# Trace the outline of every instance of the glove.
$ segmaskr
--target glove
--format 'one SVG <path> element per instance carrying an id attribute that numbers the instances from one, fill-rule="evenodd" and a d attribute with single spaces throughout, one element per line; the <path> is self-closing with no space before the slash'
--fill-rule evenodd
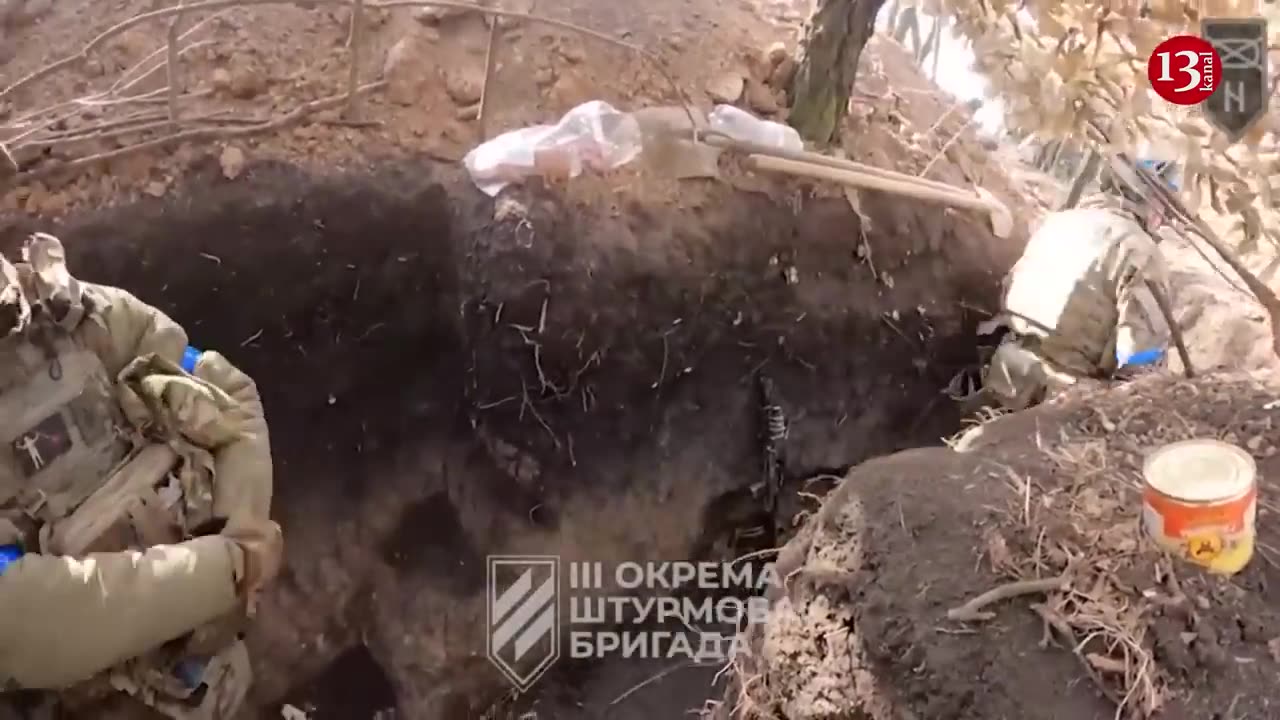
<path id="1" fill-rule="evenodd" d="M 251 617 L 254 613 L 258 595 L 263 588 L 278 575 L 283 561 L 283 537 L 281 528 L 276 522 L 266 521 L 228 526 L 221 534 L 235 543 L 241 549 L 243 561 L 242 569 L 237 579 L 236 594 L 246 603 L 246 612 Z"/>

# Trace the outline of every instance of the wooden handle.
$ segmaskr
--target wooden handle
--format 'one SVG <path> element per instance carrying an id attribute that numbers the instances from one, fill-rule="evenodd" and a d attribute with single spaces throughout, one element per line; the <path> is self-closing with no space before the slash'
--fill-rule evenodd
<path id="1" fill-rule="evenodd" d="M 723 135 L 709 131 L 700 131 L 699 138 L 708 145 L 733 150 L 740 150 L 752 154 L 798 161 L 810 164 L 856 172 L 938 189 L 947 192 L 965 192 L 962 188 L 938 181 L 930 180 L 890 170 L 813 152 L 784 150 L 756 143 L 735 140 Z"/>
<path id="2" fill-rule="evenodd" d="M 778 172 L 791 175 L 829 181 L 849 186 L 866 188 L 884 191 L 951 206 L 982 210 L 988 212 L 994 210 L 988 201 L 960 189 L 948 186 L 946 190 L 896 179 L 849 170 L 815 165 L 805 162 L 761 155 L 751 155 L 746 159 L 750 168 Z"/>

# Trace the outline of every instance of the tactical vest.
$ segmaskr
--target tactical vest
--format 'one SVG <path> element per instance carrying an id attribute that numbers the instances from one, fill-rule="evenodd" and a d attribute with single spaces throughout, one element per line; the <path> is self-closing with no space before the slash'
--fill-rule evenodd
<path id="1" fill-rule="evenodd" d="M 18 335 L 0 338 L 0 518 L 23 519 L 40 526 L 39 538 L 24 537 L 25 551 L 45 553 L 49 537 L 45 531 L 72 513 L 135 455 L 131 451 L 135 445 L 114 391 L 114 385 L 99 357 L 71 333 L 57 326 L 41 325 Z M 136 658 L 61 696 L 69 704 L 94 703 L 108 687 L 122 691 L 167 717 L 183 720 L 222 720 L 230 718 L 243 701 L 252 677 L 245 645 L 231 636 L 208 656 L 183 662 L 177 677 L 158 656 Z M 196 633 L 219 633 L 217 626 L 199 629 Z"/>
<path id="2" fill-rule="evenodd" d="M 58 327 L 40 324 L 24 333 L 0 339 L 0 510 L 18 511 L 43 524 L 64 517 L 95 490 L 130 451 L 123 416 L 113 394 L 111 381 L 99 357 L 69 332 Z"/>

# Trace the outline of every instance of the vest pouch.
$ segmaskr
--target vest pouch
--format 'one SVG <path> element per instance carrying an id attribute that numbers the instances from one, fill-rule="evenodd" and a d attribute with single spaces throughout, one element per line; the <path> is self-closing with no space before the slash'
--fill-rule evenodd
<path id="1" fill-rule="evenodd" d="M 252 683 L 252 670 L 248 651 L 243 641 L 237 640 L 211 656 L 186 656 L 161 668 L 154 663 L 131 663 L 112 674 L 110 682 L 114 688 L 134 697 L 171 720 L 231 720 L 243 704 Z"/>
<path id="2" fill-rule="evenodd" d="M 115 470 L 103 485 L 66 517 L 46 525 L 41 532 L 41 547 L 43 553 L 79 557 L 90 552 L 110 552 L 182 541 L 183 534 L 172 515 L 167 512 L 157 490 L 178 462 L 178 455 L 167 445 L 151 444 L 144 447 Z"/>

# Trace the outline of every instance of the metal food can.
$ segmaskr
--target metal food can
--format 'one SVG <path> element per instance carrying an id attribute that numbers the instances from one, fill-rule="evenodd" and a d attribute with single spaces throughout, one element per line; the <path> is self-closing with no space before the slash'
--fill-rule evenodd
<path id="1" fill-rule="evenodd" d="M 1162 548 L 1213 572 L 1230 575 L 1240 571 L 1249 563 L 1254 549 L 1257 502 L 1256 462 L 1246 451 L 1233 445 L 1212 439 L 1193 439 L 1166 445 L 1149 454 L 1144 463 L 1143 524 L 1150 537 Z"/>

